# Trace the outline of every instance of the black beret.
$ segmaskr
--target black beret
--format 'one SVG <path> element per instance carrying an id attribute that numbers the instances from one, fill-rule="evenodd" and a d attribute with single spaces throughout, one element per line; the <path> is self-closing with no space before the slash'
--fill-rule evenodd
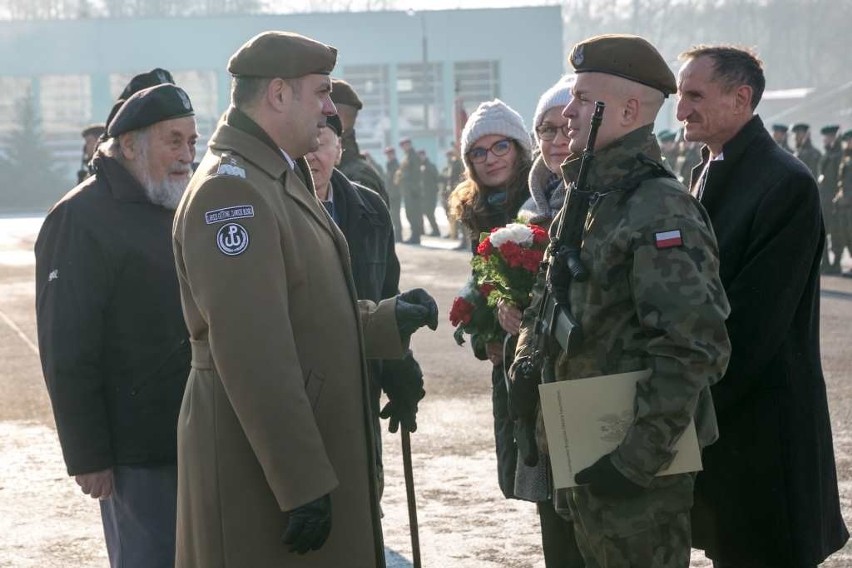
<path id="1" fill-rule="evenodd" d="M 182 89 L 171 83 L 167 83 L 144 89 L 134 94 L 123 104 L 108 127 L 107 134 L 112 138 L 128 132 L 141 129 L 162 121 L 195 115 L 189 97 Z"/>
<path id="2" fill-rule="evenodd" d="M 124 102 L 131 96 L 143 89 L 166 83 L 175 83 L 175 82 L 170 72 L 161 68 L 155 68 L 148 72 L 135 75 L 125 87 L 114 104 L 109 113 L 106 122 L 107 128 Z"/>
<path id="3" fill-rule="evenodd" d="M 664 130 L 659 132 L 657 136 L 660 141 L 665 142 L 674 142 L 677 136 L 677 133 L 669 130 Z"/>
<path id="4" fill-rule="evenodd" d="M 342 79 L 334 78 L 332 81 L 331 101 L 336 105 L 341 104 L 350 106 L 360 110 L 363 108 L 363 103 L 351 85 Z"/>
<path id="5" fill-rule="evenodd" d="M 789 129 L 788 126 L 784 124 L 777 123 L 772 125 L 772 131 L 787 133 Z"/>
<path id="6" fill-rule="evenodd" d="M 650 42 L 638 36 L 622 34 L 607 34 L 593 37 L 576 44 L 570 53 L 569 60 L 576 73 L 595 72 L 613 75 L 637 82 L 661 91 L 666 96 L 676 93 L 677 89 L 675 76 L 659 52 Z"/>
<path id="7" fill-rule="evenodd" d="M 100 137 L 104 133 L 106 129 L 104 124 L 92 124 L 85 127 L 82 131 L 81 135 L 82 137 L 93 136 Z"/>
<path id="8" fill-rule="evenodd" d="M 827 125 L 821 128 L 820 133 L 823 135 L 836 135 L 840 128 L 840 126 L 835 124 L 833 125 Z"/>
<path id="9" fill-rule="evenodd" d="M 250 39 L 233 54 L 228 63 L 227 69 L 234 76 L 280 78 L 286 79 L 300 77 L 311 74 L 330 74 L 336 64 L 337 52 L 335 48 L 301 35 L 289 32 L 266 31 Z"/>
<path id="10" fill-rule="evenodd" d="M 808 131 L 810 128 L 809 124 L 805 123 L 795 123 L 791 128 L 793 132 L 799 132 Z"/>
<path id="11" fill-rule="evenodd" d="M 168 83 L 175 83 L 175 82 L 170 72 L 161 68 L 156 68 L 148 72 L 136 75 L 130 81 L 119 96 L 119 100 L 127 100 L 130 96 L 144 89 L 161 84 Z"/>
<path id="12" fill-rule="evenodd" d="M 341 136 L 343 130 L 342 123 L 338 115 L 334 115 L 326 117 L 326 126 L 335 132 L 338 137 Z"/>
<path id="13" fill-rule="evenodd" d="M 846 131 L 842 134 L 841 139 L 845 141 L 848 140 L 852 140 L 852 129 Z"/>

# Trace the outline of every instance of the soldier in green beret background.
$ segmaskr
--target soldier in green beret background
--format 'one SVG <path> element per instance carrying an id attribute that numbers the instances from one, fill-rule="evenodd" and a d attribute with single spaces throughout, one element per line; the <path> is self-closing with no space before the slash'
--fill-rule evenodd
<path id="1" fill-rule="evenodd" d="M 837 247 L 838 235 L 836 229 L 837 222 L 833 200 L 838 190 L 839 173 L 843 155 L 841 141 L 838 135 L 839 125 L 826 125 L 819 131 L 823 137 L 824 152 L 819 163 L 820 174 L 818 179 L 822 212 L 827 235 L 827 243 L 823 251 L 822 271 L 826 274 L 840 274 L 840 253 L 842 249 Z M 829 258 L 829 249 L 834 253 L 834 263 Z"/>
<path id="2" fill-rule="evenodd" d="M 717 244 L 704 211 L 662 163 L 661 152 L 653 133 L 653 124 L 665 98 L 676 91 L 674 75 L 656 49 L 642 37 L 605 34 L 575 45 L 569 59 L 577 74 L 571 101 L 562 113 L 568 120 L 571 153 L 578 157 L 585 147 L 596 100 L 607 103 L 597 138 L 596 157 L 588 178 L 590 194 L 575 194 L 580 158 L 571 158 L 562 165 L 571 208 L 589 200 L 580 256 L 590 278 L 569 284 L 570 309 L 582 329 L 584 338 L 574 353 L 554 352 L 556 380 L 572 380 L 649 369 L 649 377 L 638 382 L 634 405 L 636 414 L 617 448 L 574 476 L 578 487 L 555 492 L 556 507 L 574 518 L 576 539 L 588 567 L 626 568 L 631 567 L 688 567 L 690 556 L 690 519 L 694 474 L 655 475 L 673 459 L 673 446 L 694 419 L 702 446 L 715 442 L 717 433 L 709 389 L 722 375 L 728 360 L 729 344 L 724 322 L 730 308 L 720 282 Z M 519 370 L 534 348 L 534 325 L 544 285 L 540 273 L 530 308 L 525 312 L 512 375 L 513 408 L 530 408 L 526 401 L 535 396 L 535 385 L 525 384 Z M 558 226 L 564 210 L 557 215 L 552 227 Z"/>
<path id="3" fill-rule="evenodd" d="M 363 107 L 363 103 L 352 86 L 342 79 L 334 78 L 332 82 L 332 89 L 331 98 L 337 109 L 343 128 L 343 132 L 340 139 L 343 149 L 342 157 L 338 168 L 349 180 L 360 184 L 378 193 L 382 198 L 386 205 L 390 205 L 388 195 L 381 173 L 374 168 L 361 153 L 356 139 L 355 128 L 358 113 Z"/>
<path id="4" fill-rule="evenodd" d="M 778 123 L 772 125 L 772 137 L 778 145 L 790 153 L 793 153 L 793 149 L 788 145 L 788 133 L 789 129 L 787 125 Z"/>
<path id="5" fill-rule="evenodd" d="M 794 155 L 799 158 L 808 168 L 816 180 L 819 176 L 819 164 L 821 157 L 821 153 L 812 145 L 810 134 L 810 126 L 805 123 L 796 123 L 792 128 L 794 135 L 794 144 L 795 146 Z"/>

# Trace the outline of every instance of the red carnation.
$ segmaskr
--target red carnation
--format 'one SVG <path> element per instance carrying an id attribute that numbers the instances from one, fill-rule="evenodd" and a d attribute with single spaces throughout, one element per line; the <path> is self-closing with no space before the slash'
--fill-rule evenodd
<path id="1" fill-rule="evenodd" d="M 490 238 L 487 238 L 480 242 L 477 248 L 477 254 L 486 258 L 493 253 L 494 248 L 490 241 Z"/>
<path id="2" fill-rule="evenodd" d="M 547 245 L 549 242 L 549 236 L 547 231 L 541 227 L 536 225 L 530 225 L 533 235 L 533 240 L 534 244 L 539 245 Z"/>
<path id="3" fill-rule="evenodd" d="M 460 324 L 466 325 L 470 323 L 472 319 L 474 309 L 474 305 L 462 297 L 456 297 L 453 302 L 449 315 L 452 326 L 457 326 Z"/>
<path id="4" fill-rule="evenodd" d="M 490 282 L 485 282 L 480 286 L 479 290 L 483 297 L 487 299 L 490 293 L 496 288 L 494 284 Z"/>

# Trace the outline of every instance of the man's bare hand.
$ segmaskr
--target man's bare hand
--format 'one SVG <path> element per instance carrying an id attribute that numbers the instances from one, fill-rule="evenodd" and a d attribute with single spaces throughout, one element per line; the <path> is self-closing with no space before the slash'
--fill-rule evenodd
<path id="1" fill-rule="evenodd" d="M 505 331 L 511 335 L 518 335 L 519 333 L 523 315 L 521 311 L 518 307 L 511 303 L 501 299 L 497 305 L 497 314 L 498 322 Z"/>
<path id="2" fill-rule="evenodd" d="M 494 365 L 500 365 L 503 360 L 503 342 L 490 342 L 485 344 L 485 349 L 488 360 Z"/>
<path id="3" fill-rule="evenodd" d="M 75 476 L 75 480 L 80 487 L 83 493 L 90 496 L 94 499 L 105 499 L 111 496 L 113 489 L 113 471 L 111 468 L 106 470 L 85 474 Z"/>

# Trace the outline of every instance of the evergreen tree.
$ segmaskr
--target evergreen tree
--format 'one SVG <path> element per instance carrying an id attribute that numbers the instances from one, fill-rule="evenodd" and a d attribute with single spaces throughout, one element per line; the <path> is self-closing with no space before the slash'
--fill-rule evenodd
<path id="1" fill-rule="evenodd" d="M 15 107 L 18 126 L 6 140 L 6 156 L 0 164 L 0 177 L 3 181 L 3 188 L 0 192 L 0 209 L 7 212 L 45 210 L 67 191 L 71 184 L 61 172 L 43 138 L 35 98 L 32 91 L 28 89 L 27 93 L 16 102 Z"/>

